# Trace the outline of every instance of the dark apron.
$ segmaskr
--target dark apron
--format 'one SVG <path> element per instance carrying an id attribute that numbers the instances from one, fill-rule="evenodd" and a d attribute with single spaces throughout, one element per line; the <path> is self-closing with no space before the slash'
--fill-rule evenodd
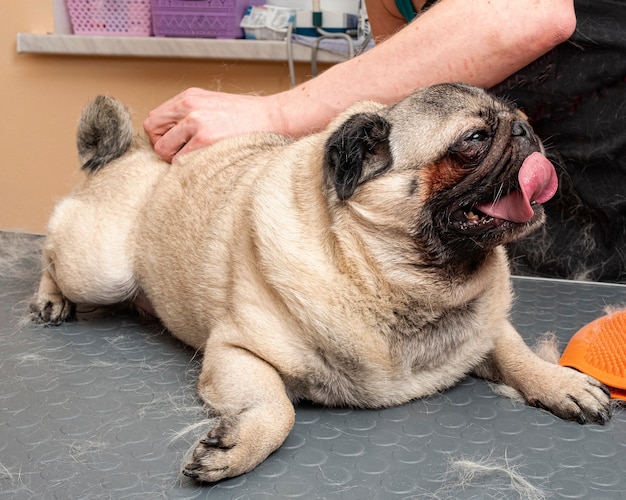
<path id="1" fill-rule="evenodd" d="M 626 282 L 626 0 L 580 0 L 575 2 L 577 18 L 577 30 L 570 39 L 493 89 L 496 94 L 513 101 L 528 115 L 535 130 L 545 143 L 548 155 L 559 172 L 560 190 L 553 200 L 545 204 L 547 219 L 546 227 L 509 247 L 513 270 L 517 274 L 602 281 Z"/>

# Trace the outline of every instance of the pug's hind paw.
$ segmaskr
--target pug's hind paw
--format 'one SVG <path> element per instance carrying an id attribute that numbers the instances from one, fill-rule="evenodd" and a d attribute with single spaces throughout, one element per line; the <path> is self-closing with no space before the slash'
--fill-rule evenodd
<path id="1" fill-rule="evenodd" d="M 42 295 L 37 295 L 30 304 L 30 316 L 32 321 L 36 323 L 48 326 L 57 326 L 68 319 L 73 317 L 75 310 L 74 304 L 68 300 L 60 294 L 40 296 Z"/>

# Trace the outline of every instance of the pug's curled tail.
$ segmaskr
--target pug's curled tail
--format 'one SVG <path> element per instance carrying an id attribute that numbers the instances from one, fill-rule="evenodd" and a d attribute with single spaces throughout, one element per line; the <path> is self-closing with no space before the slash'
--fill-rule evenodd
<path id="1" fill-rule="evenodd" d="M 108 96 L 98 96 L 86 106 L 82 112 L 77 132 L 77 147 L 82 169 L 90 173 L 95 172 L 108 163 L 123 155 L 130 147 L 133 137 L 133 128 L 130 113 L 120 102 Z"/>

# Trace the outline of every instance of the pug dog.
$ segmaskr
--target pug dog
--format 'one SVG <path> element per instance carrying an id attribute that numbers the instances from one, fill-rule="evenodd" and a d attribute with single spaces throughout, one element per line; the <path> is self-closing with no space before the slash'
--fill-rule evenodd
<path id="1" fill-rule="evenodd" d="M 250 472 L 283 443 L 294 423 L 294 403 L 301 400 L 339 407 L 383 408 L 443 391 L 471 373 L 515 388 L 530 405 L 544 408 L 565 419 L 602 424 L 610 418 L 609 391 L 586 374 L 542 360 L 532 353 L 508 319 L 512 298 L 507 259 L 502 245 L 525 235 L 543 222 L 543 205 L 557 190 L 555 170 L 543 153 L 542 144 L 520 112 L 482 90 L 463 84 L 443 84 L 424 88 L 389 106 L 364 101 L 343 112 L 323 131 L 295 140 L 272 133 L 253 133 L 228 139 L 186 155 L 172 166 L 159 158 L 143 135 L 134 136 L 129 112 L 111 97 L 98 97 L 84 110 L 78 130 L 78 153 L 87 178 L 54 209 L 43 249 L 43 274 L 30 308 L 35 320 L 55 325 L 71 317 L 75 303 L 104 305 L 131 301 L 152 312 L 172 334 L 204 354 L 197 392 L 217 424 L 198 442 L 182 473 L 207 483 Z"/>

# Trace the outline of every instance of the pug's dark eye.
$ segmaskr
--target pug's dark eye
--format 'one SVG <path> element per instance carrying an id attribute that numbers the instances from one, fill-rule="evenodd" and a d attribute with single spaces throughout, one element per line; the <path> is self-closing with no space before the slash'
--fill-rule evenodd
<path id="1" fill-rule="evenodd" d="M 479 164 L 489 150 L 493 136 L 489 129 L 476 129 L 471 131 L 467 131 L 449 148 L 449 153 L 457 158 L 458 163 L 466 168 L 473 168 Z"/>
<path id="2" fill-rule="evenodd" d="M 482 142 L 490 138 L 490 133 L 486 130 L 476 130 L 471 133 L 466 140 L 472 142 Z"/>

